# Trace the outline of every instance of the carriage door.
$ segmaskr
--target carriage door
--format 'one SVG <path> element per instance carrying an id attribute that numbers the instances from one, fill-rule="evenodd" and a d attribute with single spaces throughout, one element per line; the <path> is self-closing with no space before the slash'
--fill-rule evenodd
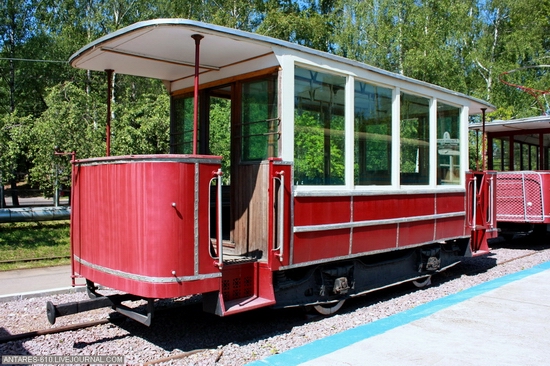
<path id="1" fill-rule="evenodd" d="M 231 244 L 234 255 L 250 257 L 260 260 L 267 260 L 268 252 L 268 188 L 270 183 L 268 158 L 278 156 L 278 137 L 279 125 L 277 105 L 277 79 L 275 74 L 270 76 L 236 83 L 233 104 L 231 160 Z"/>

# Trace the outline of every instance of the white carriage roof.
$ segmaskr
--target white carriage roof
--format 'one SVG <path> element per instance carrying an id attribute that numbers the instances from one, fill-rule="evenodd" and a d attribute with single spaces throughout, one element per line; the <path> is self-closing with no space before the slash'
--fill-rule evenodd
<path id="1" fill-rule="evenodd" d="M 200 45 L 200 72 L 216 71 L 245 61 L 273 54 L 275 46 L 302 53 L 304 57 L 313 56 L 320 57 L 390 77 L 420 87 L 426 87 L 469 100 L 470 114 L 481 113 L 481 107 L 490 111 L 494 110 L 494 106 L 484 101 L 431 84 L 420 81 L 331 54 L 273 38 L 243 31 L 185 19 L 158 19 L 139 22 L 102 37 L 86 45 L 70 57 L 69 62 L 74 67 L 88 70 L 103 71 L 110 69 L 117 73 L 154 78 L 171 82 L 194 76 L 195 48 L 195 41 L 190 37 L 196 34 L 204 36 Z"/>
<path id="2" fill-rule="evenodd" d="M 511 120 L 498 120 L 485 123 L 485 131 L 490 133 L 499 132 L 517 132 L 526 131 L 526 133 L 530 130 L 538 130 L 550 128 L 550 116 L 536 116 L 538 117 L 533 117 Z M 478 130 L 480 131 L 484 128 L 482 123 L 469 124 L 469 130 Z"/>

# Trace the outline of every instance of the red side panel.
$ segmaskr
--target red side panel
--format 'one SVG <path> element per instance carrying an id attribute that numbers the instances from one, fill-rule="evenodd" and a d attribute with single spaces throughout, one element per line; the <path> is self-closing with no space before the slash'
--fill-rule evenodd
<path id="1" fill-rule="evenodd" d="M 426 243 L 435 242 L 436 238 L 434 237 L 435 229 L 435 220 L 424 220 L 426 221 L 414 222 L 405 222 L 400 224 L 399 235 L 399 246 L 402 247 L 406 246 L 417 245 L 421 243 Z"/>
<path id="2" fill-rule="evenodd" d="M 497 221 L 504 222 L 529 223 L 550 223 L 550 213 L 549 209 L 550 199 L 547 194 L 550 182 L 550 175 L 546 172 L 522 171 L 515 172 L 498 172 L 496 178 L 497 201 L 496 206 Z"/>
<path id="3" fill-rule="evenodd" d="M 484 255 L 489 251 L 488 240 L 497 236 L 498 234 L 496 227 L 496 211 L 495 207 L 496 197 L 495 181 L 496 177 L 494 172 L 484 171 L 486 172 L 467 172 L 466 177 L 467 199 L 466 197 L 467 207 L 467 227 L 471 234 L 471 238 L 470 245 L 473 255 Z"/>
<path id="4" fill-rule="evenodd" d="M 293 264 L 311 262 L 331 258 L 340 258 L 427 244 L 442 241 L 468 237 L 470 233 L 465 230 L 466 213 L 464 192 L 451 192 L 445 193 L 389 194 L 326 196 L 297 196 L 294 200 L 295 209 L 293 251 Z"/>
<path id="5" fill-rule="evenodd" d="M 342 197 L 297 197 L 295 205 L 295 226 L 310 225 L 316 225 L 329 224 L 341 222 L 350 222 L 350 196 L 344 196 Z"/>
<path id="6" fill-rule="evenodd" d="M 353 250 L 359 253 L 385 250 L 392 248 L 397 248 L 398 240 L 398 234 L 397 224 L 390 224 L 386 225 L 380 225 L 353 229 Z"/>
<path id="7" fill-rule="evenodd" d="M 302 233 L 296 233 L 294 237 L 294 242 L 293 263 L 307 262 L 314 260 L 332 258 L 348 255 L 349 251 L 349 229 L 336 230 L 307 231 Z M 295 226 L 320 226 L 337 223 L 349 222 L 351 218 L 350 207 L 350 196 L 344 196 L 342 197 L 297 197 L 294 204 Z"/>
<path id="8" fill-rule="evenodd" d="M 340 257 L 349 254 L 349 242 L 350 238 L 349 229 L 343 229 L 341 230 L 320 231 L 316 232 L 300 233 L 295 234 L 294 239 L 294 250 L 293 263 L 307 262 L 315 260 Z"/>
<path id="9" fill-rule="evenodd" d="M 466 229 L 465 224 L 465 217 L 461 215 L 456 216 L 454 213 L 466 211 L 465 204 L 465 193 L 447 193 L 443 195 L 437 195 L 437 205 L 436 209 L 437 213 L 443 215 L 448 214 L 452 217 L 442 218 L 438 218 L 436 222 L 436 238 L 446 238 L 462 236 L 466 236 L 470 234 Z"/>
<path id="10" fill-rule="evenodd" d="M 72 241 L 74 268 L 77 273 L 99 284 L 136 295 L 155 298 L 181 296 L 194 293 L 219 289 L 219 271 L 213 264 L 209 251 L 208 214 L 208 204 L 196 205 L 209 202 L 209 184 L 212 174 L 219 166 L 215 159 L 185 158 L 178 156 L 164 155 L 141 157 L 115 157 L 108 159 L 92 159 L 75 163 L 72 210 Z M 196 232 L 195 223 L 199 226 Z"/>
<path id="11" fill-rule="evenodd" d="M 449 218 L 437 219 L 436 230 L 436 238 L 447 238 L 465 236 L 469 235 L 465 228 L 465 221 L 464 217 L 453 217 Z"/>

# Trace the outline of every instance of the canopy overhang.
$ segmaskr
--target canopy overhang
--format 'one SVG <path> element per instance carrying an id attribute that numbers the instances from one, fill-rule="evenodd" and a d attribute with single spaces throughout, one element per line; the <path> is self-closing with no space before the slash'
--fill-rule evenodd
<path id="1" fill-rule="evenodd" d="M 72 67 L 98 71 L 113 70 L 117 73 L 159 79 L 164 81 L 170 91 L 178 90 L 193 84 L 188 81 L 194 78 L 195 52 L 195 42 L 192 36 L 196 34 L 203 36 L 200 46 L 200 67 L 201 81 L 207 82 L 230 77 L 246 71 L 254 71 L 279 65 L 280 56 L 291 54 L 305 59 L 320 58 L 353 69 L 360 69 L 364 74 L 373 73 L 402 82 L 408 89 L 427 88 L 468 100 L 469 114 L 479 114 L 483 108 L 489 112 L 495 109 L 492 105 L 484 101 L 431 84 L 407 77 L 335 55 L 315 50 L 293 43 L 257 34 L 185 19 L 157 19 L 136 23 L 100 38 L 77 51 L 69 60 Z"/>
<path id="2" fill-rule="evenodd" d="M 528 133 L 531 131 L 535 133 L 539 130 L 548 130 L 550 127 L 550 116 L 536 116 L 538 117 L 533 117 L 511 120 L 499 120 L 485 123 L 485 133 L 498 133 L 503 132 L 510 133 L 519 132 Z M 482 123 L 469 124 L 469 129 L 482 131 L 484 127 Z"/>
<path id="3" fill-rule="evenodd" d="M 201 40 L 200 73 L 218 71 L 227 66 L 272 53 L 271 46 L 255 42 L 245 37 L 228 36 L 227 32 L 220 32 L 213 26 L 205 26 L 201 23 L 184 20 L 172 19 L 159 20 L 140 22 L 103 37 L 89 44 L 71 56 L 69 62 L 74 67 L 89 70 L 102 71 L 110 69 L 117 73 L 158 79 L 171 82 L 194 76 L 195 58 L 195 42 L 192 35 L 199 34 L 205 37 Z"/>

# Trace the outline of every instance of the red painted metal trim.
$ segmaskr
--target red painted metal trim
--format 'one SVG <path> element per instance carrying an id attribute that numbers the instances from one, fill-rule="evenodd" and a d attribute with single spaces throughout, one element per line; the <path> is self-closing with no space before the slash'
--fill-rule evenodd
<path id="1" fill-rule="evenodd" d="M 199 88 L 199 81 L 200 49 L 200 40 L 205 37 L 199 34 L 195 34 L 191 36 L 195 41 L 195 56 L 194 79 L 194 100 L 193 123 L 193 154 L 197 154 L 197 145 L 198 137 L 197 139 L 198 127 L 198 110 Z"/>
<path id="2" fill-rule="evenodd" d="M 270 251 L 268 259 L 268 266 L 274 271 L 281 267 L 290 263 L 292 254 L 291 247 L 291 240 L 292 236 L 291 227 L 291 220 L 293 209 L 292 202 L 292 163 L 284 162 L 277 158 L 269 158 L 269 172 L 268 211 L 268 247 Z M 284 182 L 284 201 L 283 205 L 279 205 L 280 192 L 275 190 L 277 180 L 279 183 Z M 283 206 L 282 229 L 279 227 L 281 218 L 279 210 Z M 278 237 L 282 233 L 282 240 Z"/>
<path id="3" fill-rule="evenodd" d="M 465 233 L 466 211 L 465 192 L 432 193 L 356 196 L 334 196 L 330 197 L 316 196 L 295 197 L 294 201 L 295 209 L 293 265 L 308 263 L 336 258 L 342 258 L 394 250 L 399 248 L 417 246 L 442 241 L 468 237 L 469 234 Z"/>
<path id="4" fill-rule="evenodd" d="M 117 156 L 101 157 L 82 159 L 77 159 L 73 161 L 73 164 L 79 164 L 83 165 L 98 164 L 133 162 L 153 161 L 178 162 L 185 162 L 192 163 L 204 161 L 206 162 L 215 161 L 221 162 L 222 158 L 221 156 L 205 155 L 175 154 L 158 154 L 154 155 L 131 155 Z"/>
<path id="5" fill-rule="evenodd" d="M 182 284 L 155 284 L 138 278 L 189 278 L 196 276 L 217 275 L 219 271 L 210 255 L 210 236 L 208 222 L 210 179 L 212 175 L 220 166 L 216 159 L 206 159 L 207 163 L 199 163 L 200 160 L 182 161 L 163 160 L 156 156 L 151 160 L 134 161 L 130 164 L 73 164 L 74 194 L 72 205 L 72 254 L 97 267 L 86 270 L 82 263 L 75 263 L 75 271 L 91 280 L 116 289 L 146 297 L 170 296 L 181 296 L 186 290 L 178 290 L 179 286 L 190 287 L 196 290 L 201 286 Z M 124 273 L 134 275 L 139 279 L 125 278 Z M 220 282 L 207 279 L 208 284 Z"/>
<path id="6" fill-rule="evenodd" d="M 145 298 L 170 298 L 186 296 L 204 292 L 217 291 L 219 288 L 220 282 L 219 278 L 204 278 L 198 277 L 194 280 L 166 283 L 152 283 L 110 274 L 96 270 L 81 264 L 75 261 L 75 266 L 79 268 L 78 274 L 94 282 L 106 287 L 130 293 Z"/>

